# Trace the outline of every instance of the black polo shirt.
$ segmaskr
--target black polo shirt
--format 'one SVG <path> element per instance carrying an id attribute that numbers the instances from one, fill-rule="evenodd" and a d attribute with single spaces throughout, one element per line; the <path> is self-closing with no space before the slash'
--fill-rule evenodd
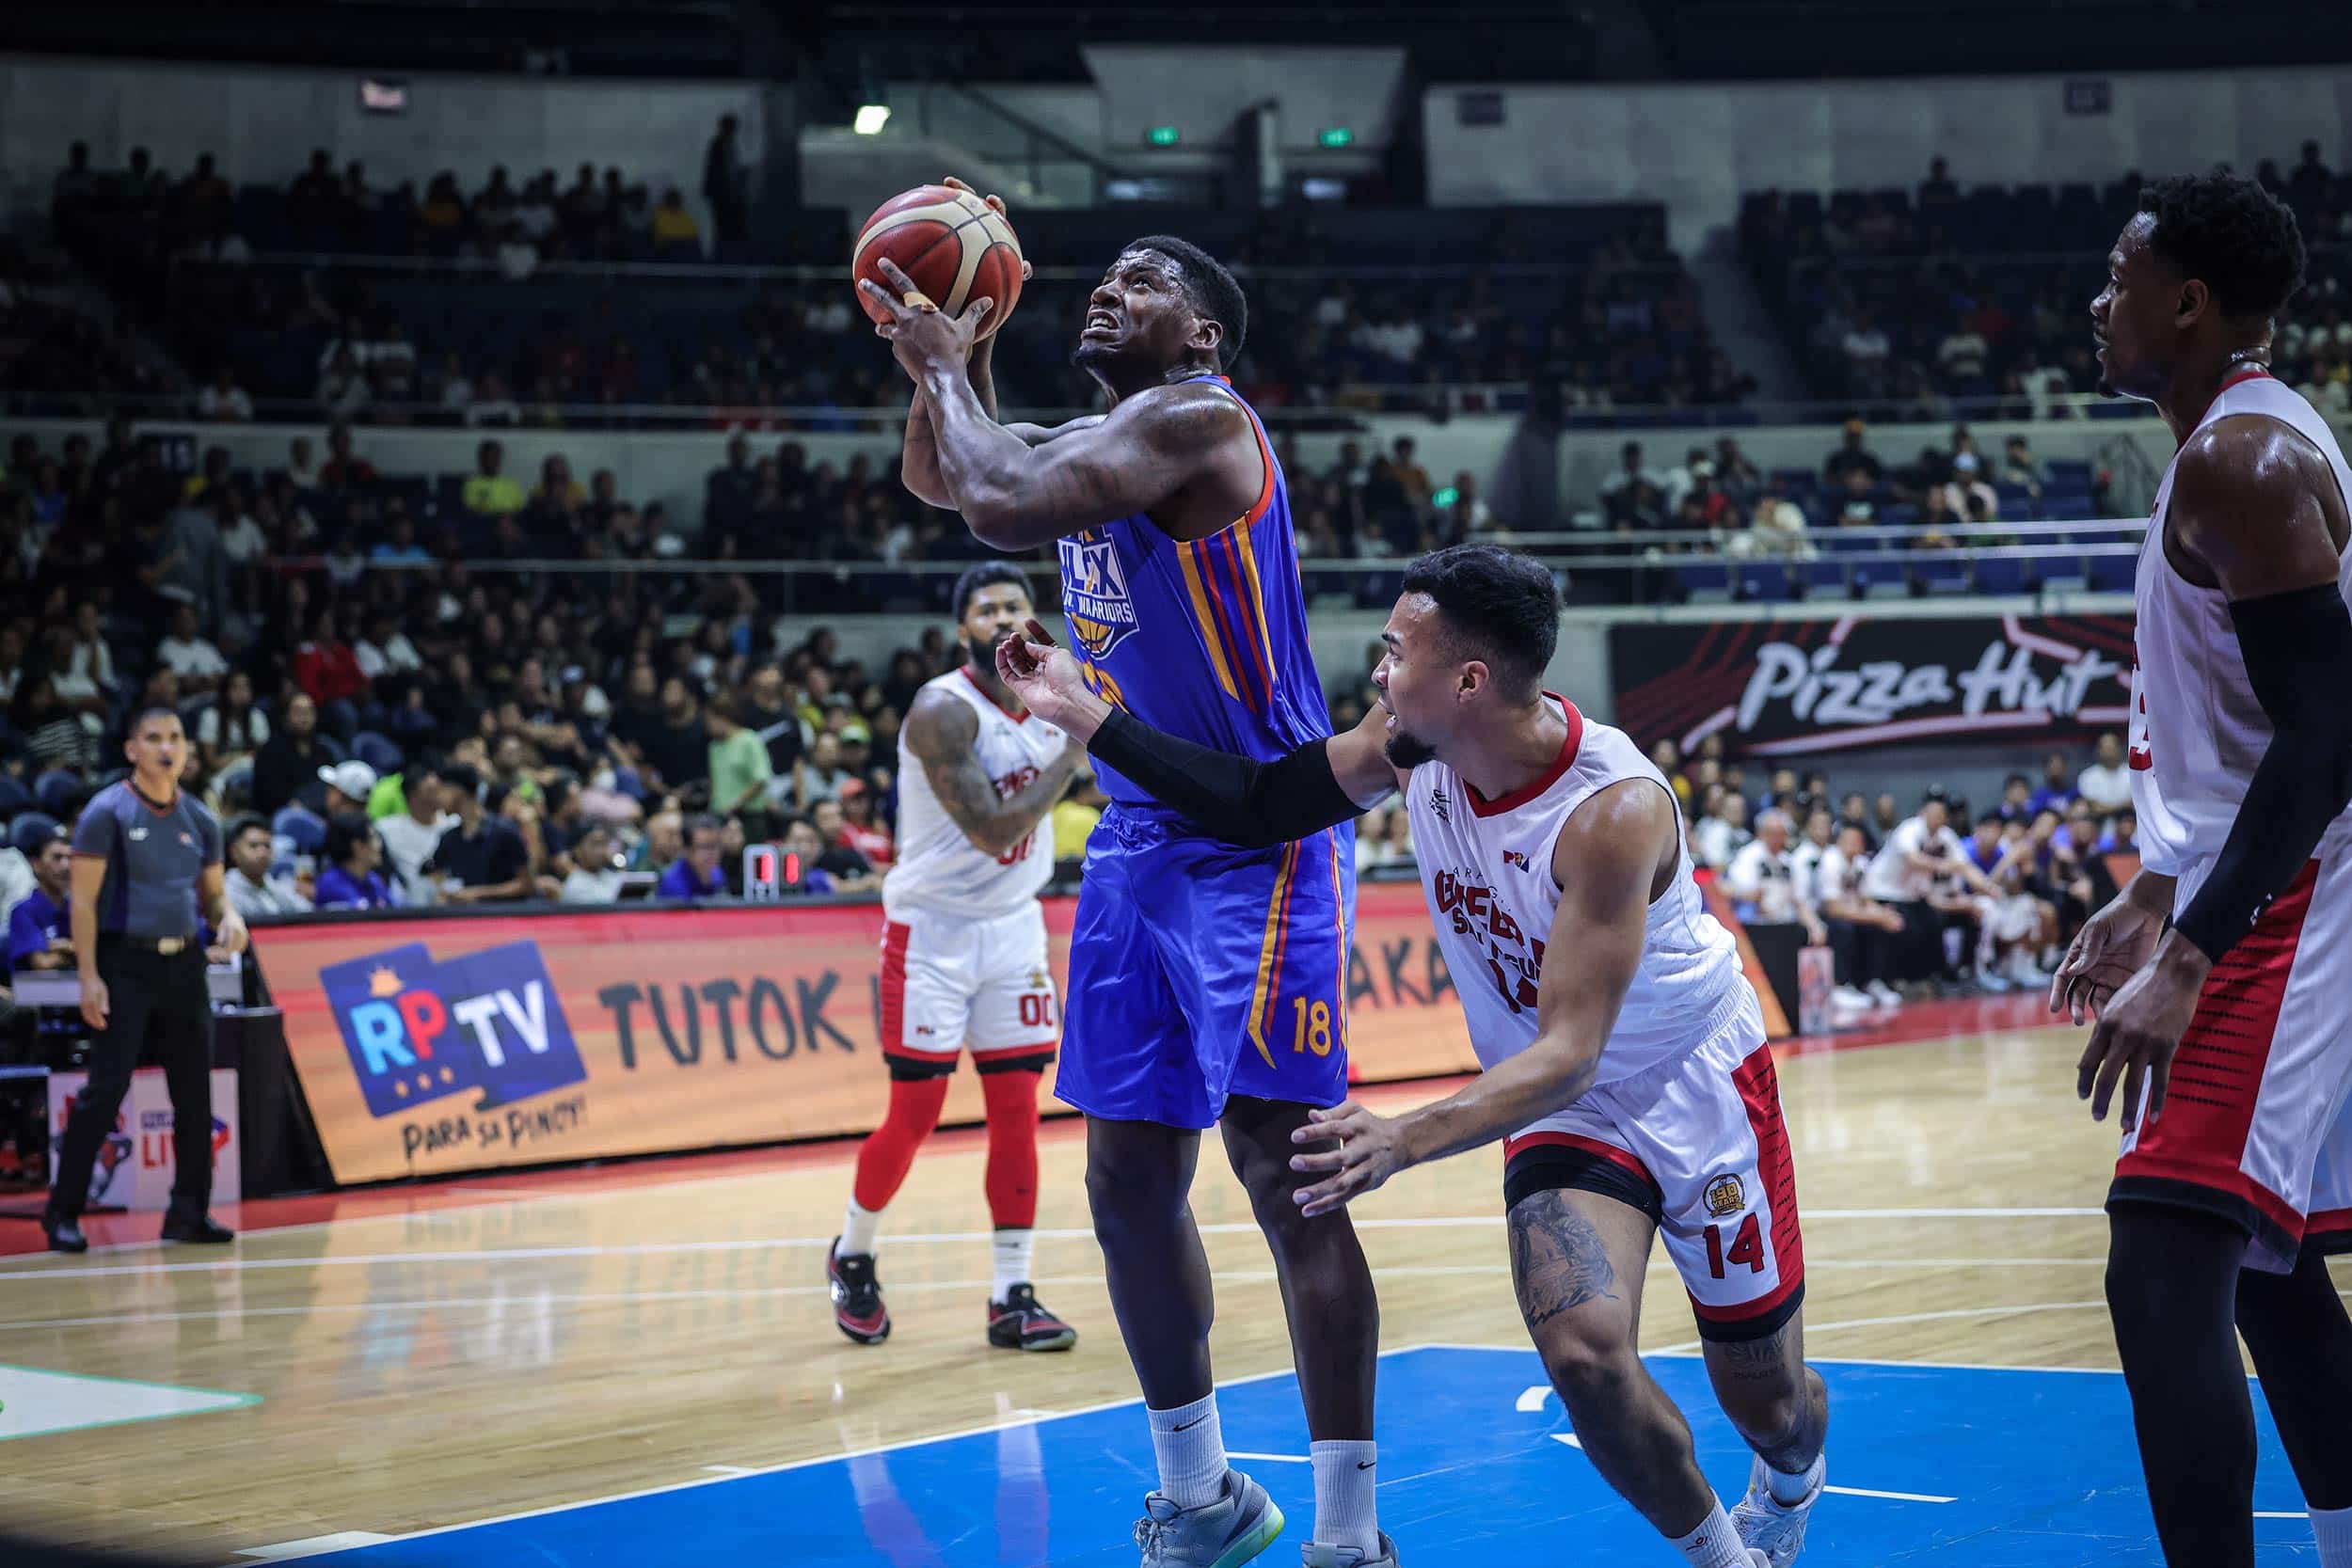
<path id="1" fill-rule="evenodd" d="M 528 869 L 529 852 L 517 831 L 501 819 L 485 815 L 469 836 L 460 825 L 447 829 L 423 866 L 426 873 L 455 877 L 466 887 L 494 886 L 510 882 Z"/>

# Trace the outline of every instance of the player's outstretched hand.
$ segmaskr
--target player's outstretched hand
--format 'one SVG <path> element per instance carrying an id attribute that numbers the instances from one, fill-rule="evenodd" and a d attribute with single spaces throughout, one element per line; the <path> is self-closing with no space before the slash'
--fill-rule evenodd
<path id="1" fill-rule="evenodd" d="M 1338 1146 L 1293 1155 L 1290 1165 L 1295 1171 L 1311 1175 L 1328 1173 L 1327 1180 L 1295 1190 L 1294 1199 L 1310 1218 L 1343 1208 L 1353 1197 L 1373 1191 L 1410 1164 L 1396 1121 L 1377 1116 L 1349 1099 L 1334 1108 L 1311 1110 L 1309 1123 L 1293 1131 L 1294 1145 L 1326 1145 L 1336 1139 Z"/>
<path id="2" fill-rule="evenodd" d="M 2163 932 L 2163 917 L 2145 909 L 2127 896 L 2118 896 L 2082 927 L 2052 978 L 2048 1010 L 2065 1014 L 2075 1026 L 2104 1012 L 2116 993 L 2149 961 Z"/>
<path id="3" fill-rule="evenodd" d="M 1089 739 L 1108 711 L 1108 705 L 1086 689 L 1083 670 L 1073 655 L 1058 646 L 1041 624 L 1031 618 L 1023 633 L 1009 637 L 997 644 L 995 654 L 997 672 L 1032 713 L 1073 736 L 1081 744 Z"/>
<path id="4" fill-rule="evenodd" d="M 995 305 L 987 295 L 970 301 L 961 316 L 949 316 L 915 286 L 911 278 L 893 261 L 884 257 L 876 265 L 890 286 L 886 288 L 866 277 L 859 277 L 857 287 L 885 312 L 885 319 L 877 324 L 876 334 L 892 342 L 898 362 L 919 383 L 926 369 L 934 364 L 967 364 L 981 327 Z"/>

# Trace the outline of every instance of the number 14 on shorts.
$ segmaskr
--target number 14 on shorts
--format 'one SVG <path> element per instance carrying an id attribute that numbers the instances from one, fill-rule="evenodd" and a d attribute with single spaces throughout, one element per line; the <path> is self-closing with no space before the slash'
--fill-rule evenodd
<path id="1" fill-rule="evenodd" d="M 1752 1273 L 1760 1274 L 1764 1271 L 1765 1259 L 1758 1216 L 1752 1212 L 1742 1219 L 1727 1254 L 1724 1248 L 1721 1225 L 1710 1225 L 1706 1227 L 1705 1240 L 1711 1276 L 1717 1280 L 1726 1277 L 1726 1264 L 1748 1266 Z"/>

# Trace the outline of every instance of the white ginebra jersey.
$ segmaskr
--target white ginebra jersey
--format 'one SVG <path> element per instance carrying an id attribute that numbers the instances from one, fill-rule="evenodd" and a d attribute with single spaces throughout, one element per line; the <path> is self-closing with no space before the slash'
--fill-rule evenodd
<path id="1" fill-rule="evenodd" d="M 1512 796 L 1486 800 L 1441 761 L 1422 765 L 1406 781 L 1406 805 L 1430 912 L 1482 1066 L 1490 1068 L 1530 1047 L 1538 1034 L 1538 979 L 1562 890 L 1551 875 L 1555 842 L 1571 815 L 1596 792 L 1627 779 L 1648 779 L 1673 797 L 1662 776 L 1623 731 L 1586 721 L 1570 703 L 1548 694 L 1566 717 L 1567 736 L 1555 766 Z M 1598 1065 L 1596 1085 L 1621 1081 L 1695 1050 L 1715 1036 L 1749 997 L 1734 938 L 1705 909 L 1686 848 L 1680 848 L 1672 885 L 1648 906 L 1644 953 Z M 1564 953 L 1552 960 L 1575 964 L 1579 955 Z"/>
<path id="2" fill-rule="evenodd" d="M 2222 847 L 2274 730 L 2251 687 L 2224 593 L 2187 582 L 2168 560 L 2163 542 L 2178 454 L 2161 483 L 2136 573 L 2136 645 L 2129 741 L 2129 766 L 2141 863 L 2151 870 L 2182 879 L 2177 897 L 2184 906 Z M 2263 415 L 2289 425 L 2326 455 L 2348 504 L 2352 504 L 2352 470 L 2326 420 L 2304 397 L 2257 366 L 2227 379 L 2197 428 L 2232 416 Z M 2330 826 L 2322 848 L 2340 848 L 2352 841 L 2352 812 Z M 2352 602 L 2352 549 L 2339 565 L 2339 590 Z"/>
<path id="3" fill-rule="evenodd" d="M 1035 899 L 1051 876 L 1055 859 L 1050 815 L 1041 817 L 1027 836 L 1001 854 L 991 855 L 974 846 L 939 802 L 919 759 L 909 747 L 902 725 L 898 745 L 898 858 L 882 883 L 885 912 L 918 910 L 976 918 L 1002 916 Z M 1012 795 L 1036 778 L 1066 748 L 1065 733 L 1030 714 L 1009 714 L 981 689 L 966 669 L 960 668 L 926 683 L 921 693 L 945 692 L 968 705 L 977 717 L 977 757 L 1001 799 Z"/>

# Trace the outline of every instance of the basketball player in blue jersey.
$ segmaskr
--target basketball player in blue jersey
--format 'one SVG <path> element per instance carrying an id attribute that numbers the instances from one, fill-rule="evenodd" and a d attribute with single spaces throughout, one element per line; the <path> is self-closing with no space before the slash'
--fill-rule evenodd
<path id="1" fill-rule="evenodd" d="M 1073 935 L 1058 1096 L 1089 1116 L 1089 1192 L 1114 1311 L 1145 1397 L 1160 1476 L 1136 1530 L 1143 1563 L 1232 1568 L 1259 1555 L 1282 1528 L 1282 1516 L 1262 1487 L 1226 1464 L 1207 1351 L 1213 1298 L 1205 1254 L 1187 1203 L 1201 1131 L 1216 1125 L 1275 1258 L 1311 1435 L 1318 1518 L 1302 1560 L 1313 1568 L 1389 1568 L 1396 1551 L 1375 1523 L 1373 1404 L 1378 1315 L 1372 1278 L 1352 1227 L 1338 1213 L 1305 1219 L 1293 1198 L 1291 1132 L 1345 1097 L 1345 981 L 1354 894 L 1352 827 L 1341 826 L 1278 848 L 1249 849 L 1208 837 L 1111 769 L 1097 768 L 1112 804 L 1089 845 Z M 1109 394 L 1109 412 L 1054 428 L 997 422 L 981 299 L 949 319 L 885 262 L 891 290 L 861 284 L 890 317 L 879 326 L 918 388 L 906 432 L 905 480 L 919 498 L 960 512 L 977 539 L 1009 552 L 1058 542 L 1066 611 L 1091 688 L 1153 726 L 1225 751 L 1272 761 L 1331 729 L 1310 647 L 1283 478 L 1259 420 L 1220 374 L 1241 349 L 1247 305 L 1231 274 L 1192 244 L 1162 235 L 1126 246 L 1090 296 L 1074 358 Z"/>

